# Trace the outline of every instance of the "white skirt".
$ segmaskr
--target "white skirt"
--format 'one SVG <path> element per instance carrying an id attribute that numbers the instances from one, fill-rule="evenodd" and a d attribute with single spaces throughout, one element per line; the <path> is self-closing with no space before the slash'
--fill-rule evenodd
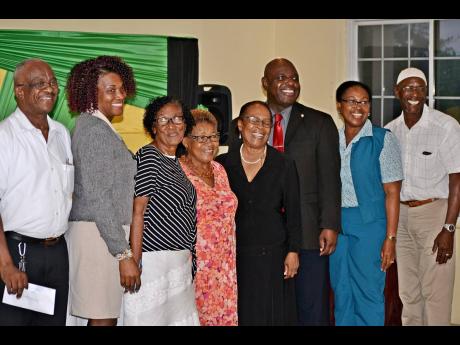
<path id="1" fill-rule="evenodd" d="M 180 325 L 184 326 L 199 325 L 199 319 L 196 307 L 194 286 L 192 283 L 192 277 L 191 254 L 189 250 L 183 250 L 179 251 L 164 251 L 142 252 L 142 262 L 141 287 L 139 292 L 131 294 L 126 292 L 123 299 L 124 311 L 123 320 L 123 325 L 156 325 L 160 326 L 173 325 Z"/>

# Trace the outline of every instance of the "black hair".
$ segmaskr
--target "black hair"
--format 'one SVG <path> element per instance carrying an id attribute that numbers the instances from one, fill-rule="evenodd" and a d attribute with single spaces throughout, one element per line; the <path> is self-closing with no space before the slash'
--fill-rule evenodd
<path id="1" fill-rule="evenodd" d="M 266 108 L 269 112 L 271 115 L 271 111 L 267 103 L 262 101 L 256 100 L 255 101 L 251 101 L 244 104 L 241 108 L 239 113 L 239 117 L 241 118 L 248 108 L 254 105 L 260 105 Z"/>
<path id="2" fill-rule="evenodd" d="M 343 95 L 349 88 L 356 87 L 360 87 L 366 91 L 368 95 L 370 102 L 372 99 L 372 92 L 369 86 L 361 82 L 357 81 L 349 80 L 351 81 L 346 81 L 339 85 L 339 86 L 336 91 L 336 102 L 341 102 L 342 100 Z"/>
<path id="3" fill-rule="evenodd" d="M 181 108 L 186 124 L 185 135 L 188 135 L 191 131 L 194 124 L 194 120 L 188 107 L 180 100 L 171 96 L 160 96 L 151 100 L 149 104 L 146 106 L 143 121 L 144 128 L 154 140 L 155 136 L 153 129 L 156 117 L 159 111 L 163 107 L 168 104 L 177 104 Z"/>

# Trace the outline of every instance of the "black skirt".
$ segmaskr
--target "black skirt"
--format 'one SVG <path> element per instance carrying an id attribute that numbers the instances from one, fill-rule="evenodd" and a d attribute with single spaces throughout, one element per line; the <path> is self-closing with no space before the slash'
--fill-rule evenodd
<path id="1" fill-rule="evenodd" d="M 294 278 L 284 280 L 284 262 L 287 252 L 285 246 L 279 246 L 237 247 L 237 268 L 238 290 L 238 315 L 239 325 L 297 325 Z"/>

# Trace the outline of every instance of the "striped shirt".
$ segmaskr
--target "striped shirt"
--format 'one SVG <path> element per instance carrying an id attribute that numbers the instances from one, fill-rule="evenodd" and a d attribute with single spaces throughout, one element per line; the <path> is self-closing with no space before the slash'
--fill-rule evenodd
<path id="1" fill-rule="evenodd" d="M 182 170 L 177 158 L 170 158 L 165 156 L 155 147 L 151 145 L 146 145 L 137 152 L 136 157 L 138 167 L 135 184 L 135 196 L 145 196 L 150 198 L 144 216 L 144 224 L 142 252 L 159 251 L 172 251 L 188 249 L 192 252 L 192 273 L 194 277 L 196 270 L 196 255 L 195 251 L 196 237 L 196 192 L 194 187 Z"/>

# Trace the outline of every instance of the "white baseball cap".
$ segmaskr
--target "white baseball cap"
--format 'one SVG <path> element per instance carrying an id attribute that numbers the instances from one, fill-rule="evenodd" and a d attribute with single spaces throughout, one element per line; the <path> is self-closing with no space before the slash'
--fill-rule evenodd
<path id="1" fill-rule="evenodd" d="M 400 82 L 408 78 L 415 77 L 417 77 L 421 79 L 427 84 L 426 78 L 424 72 L 416 68 L 411 67 L 403 70 L 399 73 L 396 84 L 398 85 Z"/>

